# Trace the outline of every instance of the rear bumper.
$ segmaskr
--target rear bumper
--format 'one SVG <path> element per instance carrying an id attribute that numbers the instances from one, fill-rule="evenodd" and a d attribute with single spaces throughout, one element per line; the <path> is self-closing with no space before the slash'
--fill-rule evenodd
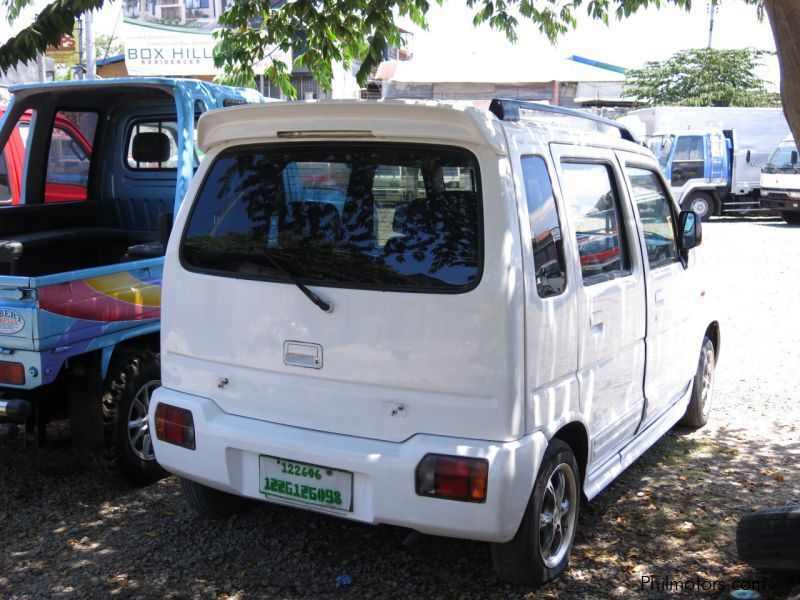
<path id="1" fill-rule="evenodd" d="M 247 497 L 303 508 L 371 524 L 382 523 L 411 528 L 429 534 L 496 542 L 508 541 L 516 533 L 533 486 L 534 478 L 547 445 L 547 440 L 541 431 L 512 442 L 491 442 L 420 434 L 400 443 L 315 431 L 232 415 L 224 412 L 211 400 L 161 387 L 157 390 L 150 405 L 150 422 L 154 423 L 155 408 L 161 402 L 191 410 L 194 419 L 196 451 L 153 440 L 158 461 L 168 471 L 217 489 Z M 259 455 L 269 455 L 353 472 L 353 511 L 349 512 L 299 505 L 291 501 L 264 497 L 259 491 Z M 489 460 L 489 477 L 486 503 L 472 503 L 418 496 L 415 491 L 415 468 L 427 453 L 481 457 Z"/>

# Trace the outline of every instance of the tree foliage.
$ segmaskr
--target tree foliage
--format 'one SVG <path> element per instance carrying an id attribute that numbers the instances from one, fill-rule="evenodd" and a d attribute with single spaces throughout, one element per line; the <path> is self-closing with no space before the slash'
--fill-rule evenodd
<path id="1" fill-rule="evenodd" d="M 288 50 L 292 47 L 295 66 L 305 66 L 324 88 L 330 85 L 333 64 L 359 65 L 357 79 L 363 85 L 372 69 L 379 64 L 383 48 L 387 45 L 399 47 L 402 43 L 397 18 L 409 18 L 422 29 L 427 26 L 425 18 L 432 0 L 234 0 L 220 19 L 223 29 L 217 33 L 216 64 L 224 69 L 225 82 L 239 84 L 253 84 L 257 75 L 253 65 L 266 58 L 277 48 Z M 591 18 L 608 23 L 611 17 L 622 19 L 648 6 L 675 5 L 689 9 L 692 0 L 464 0 L 467 7 L 473 11 L 475 25 L 486 23 L 514 42 L 523 23 L 532 24 L 552 42 L 576 25 L 578 13 L 584 12 Z M 74 20 L 86 11 L 101 7 L 107 0 L 55 0 L 37 15 L 35 22 L 0 47 L 0 71 L 5 71 L 18 62 L 30 60 L 48 45 L 57 43 L 64 34 L 71 32 Z M 278 59 L 269 65 L 264 74 L 276 85 L 293 96 L 289 78 L 293 66 Z M 0 0 L 10 21 L 33 0 Z M 755 4 L 761 0 L 744 0 Z"/>
<path id="2" fill-rule="evenodd" d="M 72 34 L 75 19 L 85 12 L 101 7 L 106 0 L 55 0 L 40 11 L 33 23 L 0 46 L 0 72 L 6 72 L 20 62 L 27 62 L 35 58 L 39 52 L 43 52 L 49 45 L 57 45 L 65 34 Z M 22 9 L 33 1 L 31 0 L 0 0 L 0 5 L 6 9 L 8 21 L 13 21 Z"/>
<path id="3" fill-rule="evenodd" d="M 755 69 L 766 52 L 752 49 L 723 50 L 709 49 L 695 49 L 678 52 L 664 62 L 648 62 L 642 68 L 628 71 L 623 94 L 634 97 L 638 102 L 646 105 L 723 106 L 780 106 L 779 94 L 767 92 L 765 82 L 754 73 Z"/>

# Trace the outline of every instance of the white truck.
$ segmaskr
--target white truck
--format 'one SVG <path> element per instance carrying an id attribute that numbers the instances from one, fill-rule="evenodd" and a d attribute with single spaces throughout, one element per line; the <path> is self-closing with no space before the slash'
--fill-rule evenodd
<path id="1" fill-rule="evenodd" d="M 708 419 L 720 334 L 694 249 L 702 241 L 699 217 L 674 205 L 654 157 L 625 130 L 609 135 L 582 129 L 599 118 L 568 111 L 572 125 L 546 123 L 536 115 L 561 108 L 495 99 L 489 111 L 463 106 L 385 102 L 279 103 L 214 111 L 200 118 L 199 141 L 206 154 L 175 224 L 166 255 L 162 334 L 162 383 L 149 406 L 156 454 L 164 468 L 181 476 L 186 499 L 199 513 L 218 517 L 253 501 L 283 504 L 362 522 L 394 524 L 426 533 L 491 542 L 495 568 L 504 580 L 533 586 L 558 576 L 567 566 L 582 494 L 591 499 L 678 421 L 697 428 Z"/>
<path id="2" fill-rule="evenodd" d="M 779 212 L 786 222 L 792 224 L 800 224 L 800 170 L 797 147 L 793 136 L 790 135 L 780 142 L 769 158 L 761 173 L 761 204 L 762 208 Z"/>
<path id="3" fill-rule="evenodd" d="M 620 120 L 646 142 L 657 158 L 675 199 L 682 208 L 694 210 L 706 221 L 713 215 L 741 214 L 760 209 L 759 192 L 761 170 L 777 143 L 790 132 L 782 108 L 705 107 L 657 107 L 632 111 Z"/>

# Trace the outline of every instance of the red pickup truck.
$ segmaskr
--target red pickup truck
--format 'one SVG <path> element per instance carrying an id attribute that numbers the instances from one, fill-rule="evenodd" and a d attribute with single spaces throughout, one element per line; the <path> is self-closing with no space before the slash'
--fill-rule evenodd
<path id="1" fill-rule="evenodd" d="M 49 167 L 44 197 L 45 203 L 52 203 L 85 200 L 87 196 L 87 168 L 91 154 L 91 145 L 74 122 L 58 115 L 54 124 L 48 159 Z M 0 205 L 20 205 L 23 167 L 25 159 L 27 137 L 33 115 L 27 111 L 19 121 L 0 156 Z M 0 119 L 3 115 L 6 109 L 0 106 Z"/>

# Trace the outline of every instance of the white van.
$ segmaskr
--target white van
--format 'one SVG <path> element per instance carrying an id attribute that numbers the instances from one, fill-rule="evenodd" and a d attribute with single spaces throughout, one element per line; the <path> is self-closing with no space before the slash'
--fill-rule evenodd
<path id="1" fill-rule="evenodd" d="M 800 224 L 800 165 L 798 165 L 798 150 L 794 139 L 791 135 L 779 143 L 762 169 L 760 182 L 761 206 L 763 208 L 779 211 L 784 220 L 791 224 Z"/>
<path id="2" fill-rule="evenodd" d="M 700 243 L 700 221 L 693 212 L 678 213 L 652 154 L 612 121 L 535 104 L 496 100 L 489 109 L 428 103 L 350 101 L 243 106 L 204 114 L 198 136 L 206 155 L 176 221 L 166 257 L 162 329 L 162 385 L 149 406 L 156 454 L 162 467 L 181 476 L 187 501 L 201 513 L 216 517 L 241 507 L 241 497 L 298 507 L 363 522 L 394 524 L 429 534 L 489 541 L 498 573 L 509 582 L 533 586 L 561 574 L 567 566 L 582 492 L 590 500 L 679 420 L 698 427 L 707 420 L 721 333 L 708 312 L 693 248 Z"/>

